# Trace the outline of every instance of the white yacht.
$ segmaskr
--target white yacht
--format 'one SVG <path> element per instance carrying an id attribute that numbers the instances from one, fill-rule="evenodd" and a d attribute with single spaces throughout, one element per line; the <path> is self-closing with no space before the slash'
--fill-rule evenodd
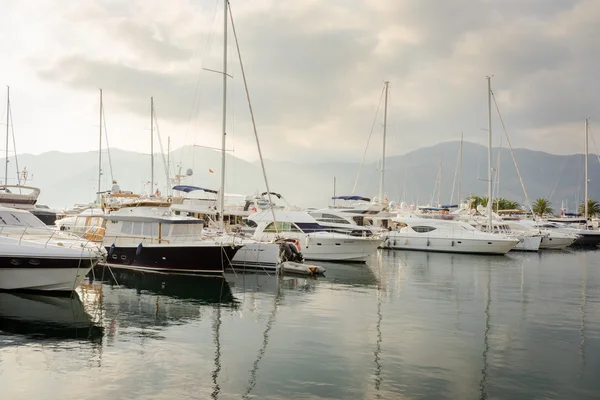
<path id="1" fill-rule="evenodd" d="M 489 229 L 489 225 L 487 220 L 479 219 L 474 219 L 469 222 L 475 227 L 484 232 L 491 232 L 495 234 L 512 237 L 518 239 L 518 244 L 511 250 L 520 251 L 531 251 L 536 252 L 539 250 L 543 236 L 541 233 L 533 231 L 522 231 L 518 232 L 511 229 L 507 221 L 492 220 L 492 230 Z"/>
<path id="2" fill-rule="evenodd" d="M 536 221 L 522 219 L 524 220 L 509 221 L 505 221 L 513 231 L 520 232 L 536 232 L 542 235 L 541 243 L 539 248 L 549 250 L 562 250 L 572 245 L 580 237 L 574 233 L 562 232 L 558 230 L 549 229 L 548 227 L 544 227 L 544 223 Z"/>
<path id="3" fill-rule="evenodd" d="M 450 221 L 428 218 L 409 218 L 393 218 L 391 224 L 390 231 L 384 234 L 384 248 L 408 250 L 417 250 L 433 252 L 465 253 L 478 254 L 505 254 L 516 246 L 520 242 L 512 237 L 483 232 L 464 222 L 456 221 Z"/>
<path id="4" fill-rule="evenodd" d="M 251 227 L 255 227 L 254 238 L 259 241 L 271 241 L 278 238 L 295 239 L 299 241 L 304 258 L 308 260 L 365 262 L 369 256 L 376 252 L 378 247 L 383 241 L 377 237 L 360 237 L 327 231 L 310 215 L 303 211 L 266 210 L 249 216 L 248 223 Z M 274 213 L 277 223 L 272 219 Z"/>
<path id="5" fill-rule="evenodd" d="M 105 257 L 106 252 L 96 243 L 92 243 L 77 236 L 49 228 L 41 221 L 28 211 L 0 207 L 0 290 L 24 290 L 66 292 L 71 292 L 80 285 L 91 268 Z"/>
<path id="6" fill-rule="evenodd" d="M 324 209 L 307 211 L 314 219 L 328 231 L 346 234 L 353 236 L 364 237 L 369 237 L 375 234 L 373 227 L 366 225 L 364 220 L 365 214 L 364 212 L 358 212 L 354 210 L 328 208 Z"/>

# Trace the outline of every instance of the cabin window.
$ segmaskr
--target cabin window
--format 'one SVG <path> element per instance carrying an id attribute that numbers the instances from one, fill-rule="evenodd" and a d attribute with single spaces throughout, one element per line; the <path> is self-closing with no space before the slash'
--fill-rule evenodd
<path id="1" fill-rule="evenodd" d="M 301 232 L 299 228 L 294 224 L 290 222 L 270 222 L 264 230 L 264 232 L 270 232 L 274 233 L 279 232 Z"/>
<path id="2" fill-rule="evenodd" d="M 122 224 L 121 233 L 128 235 L 130 235 L 132 231 L 132 227 L 133 223 L 131 222 L 123 222 Z"/>
<path id="3" fill-rule="evenodd" d="M 357 225 L 362 226 L 363 226 L 364 222 L 364 217 L 362 216 L 353 216 L 352 218 Z"/>
<path id="4" fill-rule="evenodd" d="M 143 226 L 143 236 L 148 237 L 153 237 L 158 235 L 158 224 L 156 223 L 144 223 Z"/>
<path id="5" fill-rule="evenodd" d="M 245 225 L 251 228 L 256 228 L 258 226 L 257 223 L 252 220 L 244 220 Z"/>
<path id="6" fill-rule="evenodd" d="M 328 223 L 345 224 L 349 224 L 349 222 L 343 218 L 332 214 L 322 214 L 322 216 L 317 218 L 316 216 L 315 219 L 319 220 L 317 221 Z"/>
<path id="7" fill-rule="evenodd" d="M 142 223 L 140 222 L 134 222 L 133 224 L 132 231 L 132 235 L 137 236 L 141 236 L 142 232 Z"/>
<path id="8" fill-rule="evenodd" d="M 413 229 L 413 231 L 420 233 L 427 233 L 432 231 L 436 229 L 435 227 L 427 226 L 415 226 L 411 228 Z"/>
<path id="9" fill-rule="evenodd" d="M 307 233 L 314 232 L 325 231 L 325 228 L 317 223 L 297 223 L 297 226 L 302 232 Z"/>

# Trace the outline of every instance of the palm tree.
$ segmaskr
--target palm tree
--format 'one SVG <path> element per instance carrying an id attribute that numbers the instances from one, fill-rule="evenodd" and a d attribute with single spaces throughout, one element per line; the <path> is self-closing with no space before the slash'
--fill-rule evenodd
<path id="1" fill-rule="evenodd" d="M 588 199 L 588 217 L 600 216 L 600 203 L 594 200 L 590 199 Z M 585 205 L 581 204 L 578 209 L 579 214 L 584 214 L 585 212 Z"/>
<path id="2" fill-rule="evenodd" d="M 538 198 L 534 203 L 532 209 L 534 213 L 541 217 L 544 215 L 553 214 L 554 210 L 550 207 L 551 203 L 546 199 L 542 198 Z"/>

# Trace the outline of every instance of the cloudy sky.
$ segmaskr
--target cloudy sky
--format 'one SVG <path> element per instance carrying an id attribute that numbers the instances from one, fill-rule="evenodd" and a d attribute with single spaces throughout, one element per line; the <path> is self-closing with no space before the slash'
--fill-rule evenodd
<path id="1" fill-rule="evenodd" d="M 486 143 L 486 75 L 493 75 L 492 85 L 514 146 L 532 148 L 562 154 L 582 152 L 583 118 L 590 116 L 592 133 L 600 130 L 600 88 L 597 74 L 600 69 L 600 0 L 328 0 L 233 0 L 232 8 L 265 157 L 303 161 L 361 158 L 377 110 L 384 80 L 390 80 L 388 154 L 399 154 L 442 141 L 458 140 L 463 130 L 467 141 Z M 107 131 L 111 147 L 147 152 L 149 148 L 149 98 L 154 95 L 158 125 L 164 142 L 169 135 L 175 148 L 185 145 L 221 146 L 221 76 L 206 69 L 222 70 L 222 0 L 99 0 L 92 2 L 66 0 L 4 1 L 0 21 L 0 82 L 11 86 L 12 112 L 18 152 L 39 153 L 50 150 L 81 151 L 97 149 L 99 88 L 103 88 Z M 235 47 L 230 46 L 229 135 L 230 147 L 239 158 L 257 159 Z M 382 120 L 378 117 L 368 156 L 376 159 L 381 145 Z M 495 144 L 499 141 L 500 127 L 495 116 Z"/>

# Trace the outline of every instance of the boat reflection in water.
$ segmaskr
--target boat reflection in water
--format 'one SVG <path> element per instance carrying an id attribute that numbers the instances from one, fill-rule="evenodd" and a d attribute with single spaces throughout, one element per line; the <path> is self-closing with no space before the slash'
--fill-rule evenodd
<path id="1" fill-rule="evenodd" d="M 96 280 L 102 281 L 110 285 L 119 285 L 131 289 L 135 289 L 137 294 L 141 294 L 145 292 L 149 294 L 168 296 L 177 299 L 191 300 L 203 304 L 213 304 L 234 305 L 236 301 L 226 280 L 220 276 L 203 276 L 188 274 L 168 274 L 118 269 L 109 270 L 108 267 L 98 266 L 93 270 Z"/>
<path id="2" fill-rule="evenodd" d="M 4 333 L 22 335 L 36 339 L 67 339 L 101 341 L 103 336 L 103 328 L 93 322 L 92 318 L 86 311 L 77 293 L 73 293 L 71 297 L 62 297 L 32 294 L 0 292 L 0 331 Z"/>

